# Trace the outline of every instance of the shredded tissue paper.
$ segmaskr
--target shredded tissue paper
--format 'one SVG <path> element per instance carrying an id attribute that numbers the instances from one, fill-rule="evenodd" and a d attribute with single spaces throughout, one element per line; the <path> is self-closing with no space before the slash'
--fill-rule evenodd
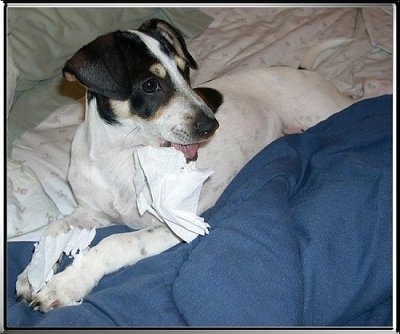
<path id="1" fill-rule="evenodd" d="M 186 159 L 183 153 L 172 147 L 153 148 L 148 146 L 144 146 L 137 149 L 133 156 L 136 170 L 133 182 L 136 190 L 138 210 L 141 216 L 147 211 L 161 221 L 168 225 L 174 233 L 186 242 L 190 242 L 198 236 L 208 234 L 210 226 L 196 213 L 200 194 L 203 183 L 214 172 L 209 169 L 197 169 L 195 162 L 186 163 Z M 34 293 L 40 290 L 54 275 L 54 266 L 63 253 L 75 258 L 81 255 L 89 246 L 95 235 L 95 229 L 88 230 L 71 226 L 69 231 L 58 235 L 54 237 L 44 234 L 35 246 L 35 251 L 31 262 L 28 268 L 28 278 Z"/>
<path id="2" fill-rule="evenodd" d="M 135 151 L 134 157 L 137 170 L 135 177 L 134 183 L 137 195 L 137 204 L 139 212 L 142 216 L 147 211 L 169 226 L 174 233 L 186 242 L 190 242 L 199 235 L 204 235 L 208 233 L 209 226 L 204 219 L 196 215 L 199 198 L 202 186 L 205 181 L 213 172 L 209 169 L 200 169 L 196 167 L 195 162 L 186 163 L 186 159 L 183 153 L 172 147 L 158 148 L 144 146 Z"/>
<path id="3" fill-rule="evenodd" d="M 95 229 L 83 229 L 73 226 L 71 226 L 68 232 L 61 233 L 54 237 L 44 234 L 42 236 L 38 243 L 35 244 L 35 250 L 30 264 L 28 268 L 28 280 L 32 287 L 33 293 L 37 293 L 54 275 L 54 266 L 57 262 L 62 254 L 62 252 L 72 257 L 79 256 L 89 245 L 95 235 Z"/>

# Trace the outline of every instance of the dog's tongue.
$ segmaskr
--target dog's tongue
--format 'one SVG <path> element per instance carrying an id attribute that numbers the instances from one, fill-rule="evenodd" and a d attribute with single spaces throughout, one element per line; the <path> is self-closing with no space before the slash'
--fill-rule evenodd
<path id="1" fill-rule="evenodd" d="M 190 144 L 188 145 L 184 145 L 172 143 L 172 146 L 176 149 L 182 152 L 183 152 L 184 156 L 186 157 L 187 161 L 193 161 L 197 159 L 197 152 L 200 145 L 199 143 Z"/>

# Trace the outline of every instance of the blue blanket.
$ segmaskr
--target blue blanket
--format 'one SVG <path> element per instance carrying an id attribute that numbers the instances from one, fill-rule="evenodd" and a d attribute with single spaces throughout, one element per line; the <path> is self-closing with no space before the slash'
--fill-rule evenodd
<path id="1" fill-rule="evenodd" d="M 38 326 L 74 327 L 147 326 L 390 326 L 392 322 L 392 96 L 384 96 L 359 102 L 303 133 L 284 137 L 270 144 L 251 161 L 232 182 L 214 207 L 204 214 L 212 229 L 211 233 L 188 244 L 183 244 L 105 277 L 80 306 L 67 307 L 44 314 L 31 310 L 25 303 L 14 301 L 15 279 L 29 261 L 34 243 L 23 242 L 7 244 L 7 295 L 6 324 L 7 328 Z M 112 233 L 129 231 L 126 227 L 115 226 L 99 230 L 94 243 Z"/>

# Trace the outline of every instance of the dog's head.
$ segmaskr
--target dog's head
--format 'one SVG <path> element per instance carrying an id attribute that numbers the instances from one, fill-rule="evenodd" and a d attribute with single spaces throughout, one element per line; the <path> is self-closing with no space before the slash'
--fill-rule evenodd
<path id="1" fill-rule="evenodd" d="M 141 131 L 142 142 L 134 143 L 138 145 L 173 146 L 184 152 L 187 159 L 195 159 L 200 143 L 210 138 L 219 126 L 214 114 L 222 101 L 222 95 L 215 90 L 207 88 L 198 88 L 194 90 L 190 87 L 189 70 L 197 68 L 197 64 L 188 51 L 181 32 L 163 20 L 154 19 L 146 22 L 138 30 L 118 31 L 101 36 L 83 47 L 66 63 L 63 69 L 64 77 L 68 80 L 77 80 L 87 88 L 88 101 L 95 99 L 100 116 L 111 126 L 120 126 L 130 124 L 133 133 Z"/>

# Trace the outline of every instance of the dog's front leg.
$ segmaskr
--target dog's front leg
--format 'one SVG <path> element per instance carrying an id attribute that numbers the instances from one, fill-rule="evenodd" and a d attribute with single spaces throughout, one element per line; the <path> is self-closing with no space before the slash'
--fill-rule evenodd
<path id="1" fill-rule="evenodd" d="M 179 243 L 181 239 L 174 235 L 168 227 L 163 225 L 157 225 L 157 226 L 133 232 L 112 235 L 102 240 L 99 244 L 92 248 L 85 254 L 76 258 L 73 263 L 62 272 L 55 275 L 51 281 L 38 292 L 31 302 L 31 306 L 38 309 L 42 312 L 47 312 L 55 308 L 70 305 L 75 305 L 83 299 L 100 280 L 103 276 L 116 271 L 121 268 L 135 263 L 144 258 L 161 253 L 166 250 Z"/>
<path id="2" fill-rule="evenodd" d="M 18 276 L 16 284 L 16 295 L 17 299 L 30 302 L 35 294 L 50 278 L 57 268 L 58 262 L 61 258 L 63 254 L 62 244 L 68 240 L 63 237 L 69 236 L 72 228 L 84 229 L 88 231 L 93 228 L 100 226 L 105 226 L 111 223 L 107 220 L 101 218 L 93 213 L 82 208 L 78 207 L 73 213 L 58 220 L 50 224 L 46 229 L 43 236 L 38 244 L 30 262 L 22 273 Z M 35 273 L 35 283 L 31 282 L 33 270 Z M 73 240 L 70 238 L 70 246 L 74 247 Z M 38 250 L 39 248 L 47 254 L 41 254 Z M 79 239 L 74 241 L 79 243 Z"/>

